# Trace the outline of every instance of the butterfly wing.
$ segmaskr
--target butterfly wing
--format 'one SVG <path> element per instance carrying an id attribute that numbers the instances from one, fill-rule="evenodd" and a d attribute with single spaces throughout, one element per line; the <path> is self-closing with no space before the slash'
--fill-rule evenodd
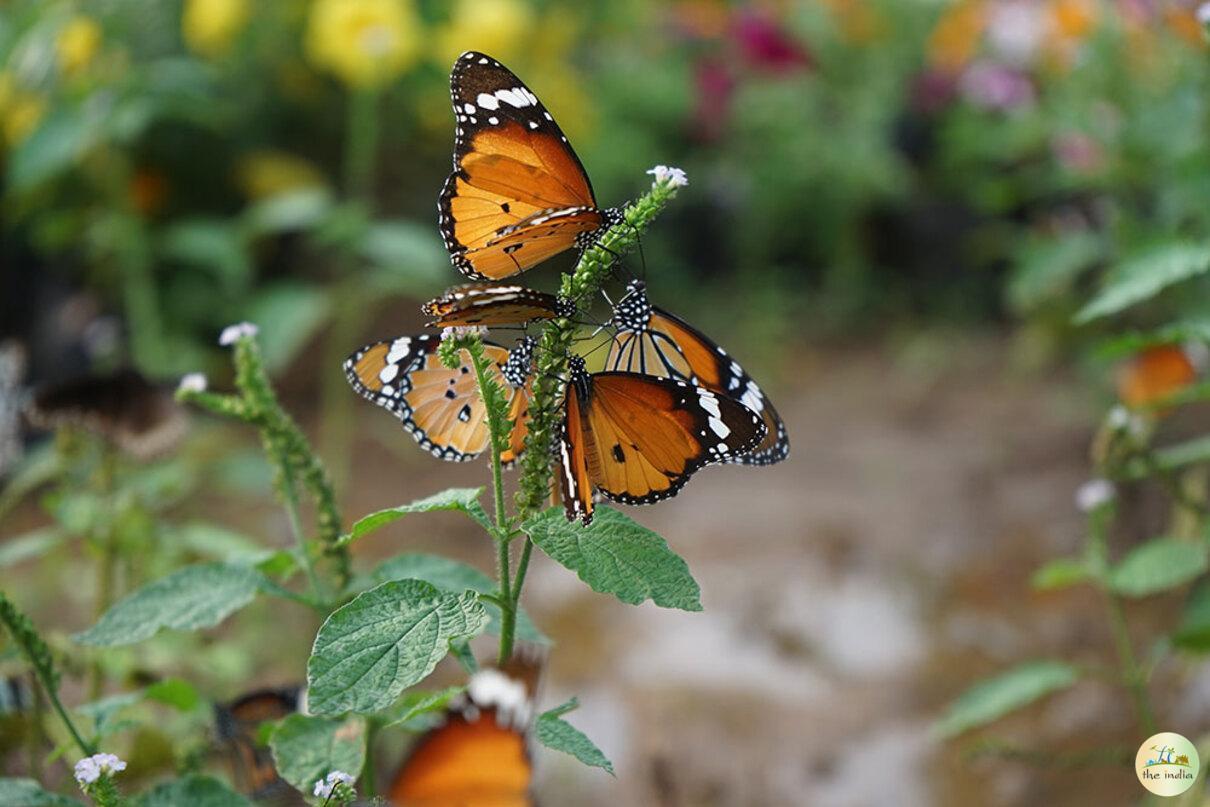
<path id="1" fill-rule="evenodd" d="M 526 736 L 532 720 L 534 691 L 538 669 L 531 660 L 521 660 L 515 655 L 502 669 L 486 668 L 472 676 L 465 693 L 452 703 L 443 724 L 427 732 L 415 745 L 390 786 L 388 796 L 390 803 L 407 807 L 451 807 L 458 805 L 481 807 L 531 807 L 534 803 L 528 794 L 533 774 Z"/>
<path id="2" fill-rule="evenodd" d="M 239 790 L 261 802 L 275 804 L 299 804 L 296 791 L 278 775 L 270 750 L 259 741 L 258 732 L 262 723 L 283 718 L 297 711 L 299 695 L 298 688 L 256 690 L 231 703 L 215 707 L 217 732 L 233 772 L 233 776 Z"/>
<path id="3" fill-rule="evenodd" d="M 743 367 L 715 342 L 680 318 L 652 305 L 644 327 L 626 327 L 625 317 L 610 348 L 605 366 L 611 370 L 641 373 L 687 381 L 739 400 L 750 409 L 760 415 L 765 425 L 765 438 L 749 452 L 729 455 L 723 462 L 754 465 L 769 465 L 785 460 L 789 450 L 788 434 L 783 421 L 770 400 Z"/>
<path id="4" fill-rule="evenodd" d="M 606 372 L 592 375 L 587 405 L 581 392 L 571 385 L 563 449 L 565 511 L 570 519 L 578 517 L 586 524 L 591 521 L 592 508 L 585 489 L 597 488 L 605 497 L 621 503 L 635 505 L 652 503 L 674 496 L 700 467 L 752 449 L 766 434 L 761 418 L 737 400 L 676 380 L 622 372 Z M 579 416 L 578 429 L 571 418 Z"/>
<path id="5" fill-rule="evenodd" d="M 468 276 L 479 279 L 498 279 L 517 274 L 575 245 L 579 235 L 600 229 L 605 219 L 596 202 L 587 174 L 563 133 L 535 95 L 513 73 L 491 57 L 468 51 L 457 60 L 451 73 L 451 94 L 456 120 L 454 168 L 439 197 L 440 228 L 455 267 Z"/>
<path id="6" fill-rule="evenodd" d="M 532 321 L 549 319 L 574 313 L 574 307 L 555 296 L 516 285 L 482 284 L 467 284 L 450 289 L 442 296 L 423 304 L 422 312 L 433 319 L 427 324 L 431 327 L 477 326 L 490 326 L 527 323 Z"/>
<path id="7" fill-rule="evenodd" d="M 345 361 L 344 368 L 349 382 L 359 394 L 396 415 L 421 446 L 435 456 L 452 461 L 469 461 L 488 447 L 489 433 L 472 368 L 465 362 L 452 370 L 443 366 L 437 353 L 441 336 L 426 334 L 379 342 L 360 348 Z M 485 354 L 493 360 L 491 370 L 503 384 L 502 368 L 508 357 L 508 351 L 497 345 L 485 343 Z"/>

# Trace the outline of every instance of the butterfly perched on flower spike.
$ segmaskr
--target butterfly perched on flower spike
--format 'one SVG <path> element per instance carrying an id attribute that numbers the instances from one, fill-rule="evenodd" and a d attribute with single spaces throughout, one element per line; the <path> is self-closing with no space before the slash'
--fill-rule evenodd
<path id="1" fill-rule="evenodd" d="M 751 451 L 729 455 L 723 462 L 753 465 L 769 465 L 785 460 L 789 451 L 789 439 L 785 425 L 768 397 L 742 366 L 719 345 L 682 319 L 650 303 L 643 280 L 633 280 L 628 284 L 626 293 L 616 304 L 609 325 L 616 331 L 606 362 L 609 370 L 634 372 L 682 380 L 739 400 L 763 419 L 767 435 Z"/>
<path id="2" fill-rule="evenodd" d="M 493 284 L 465 284 L 448 289 L 443 295 L 422 305 L 421 312 L 433 319 L 427 324 L 431 327 L 465 327 L 470 326 L 523 325 L 534 321 L 575 316 L 577 306 L 569 299 L 529 289 L 519 285 Z"/>
<path id="3" fill-rule="evenodd" d="M 456 129 L 452 171 L 439 196 L 439 227 L 455 268 L 469 277 L 480 280 L 496 280 L 512 276 L 572 247 L 586 248 L 606 226 L 621 220 L 620 211 L 599 208 L 585 169 L 556 122 L 534 93 L 508 69 L 489 56 L 473 51 L 464 53 L 453 66 L 450 79 Z"/>
<path id="4" fill-rule="evenodd" d="M 439 334 L 402 336 L 368 345 L 354 352 L 343 364 L 348 381 L 359 394 L 396 415 L 422 448 L 439 458 L 458 462 L 472 460 L 490 445 L 490 434 L 485 416 L 486 411 L 470 364 L 466 362 L 451 370 L 443 365 L 437 352 L 441 342 Z M 529 417 L 530 381 L 536 338 L 524 337 L 511 351 L 499 345 L 484 342 L 484 353 L 492 362 L 490 369 L 509 397 L 509 418 L 514 424 L 509 447 L 500 457 L 506 465 L 511 465 L 521 454 Z"/>
<path id="5" fill-rule="evenodd" d="M 570 360 L 560 451 L 562 498 L 568 520 L 580 519 L 587 526 L 592 521 L 594 489 L 613 501 L 633 505 L 654 503 L 675 495 L 697 469 L 752 450 L 765 436 L 766 428 L 761 418 L 741 402 L 680 380 L 626 372 L 588 373 L 583 358 L 575 355 Z"/>

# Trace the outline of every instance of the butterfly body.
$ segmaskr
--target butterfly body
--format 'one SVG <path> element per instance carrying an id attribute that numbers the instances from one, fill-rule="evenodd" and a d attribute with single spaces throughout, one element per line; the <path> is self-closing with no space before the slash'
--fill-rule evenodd
<path id="1" fill-rule="evenodd" d="M 404 336 L 367 345 L 352 354 L 344 364 L 346 376 L 358 394 L 393 413 L 424 450 L 441 459 L 460 462 L 472 460 L 489 446 L 490 436 L 474 373 L 467 362 L 452 370 L 443 366 L 437 352 L 442 339 L 437 333 Z M 489 370 L 505 387 L 509 396 L 509 414 L 515 425 L 510 440 L 510 448 L 502 454 L 502 460 L 509 465 L 519 456 L 524 440 L 530 395 L 529 377 L 536 340 L 529 336 L 510 351 L 493 343 L 484 343 L 484 352 L 493 362 Z"/>
<path id="2" fill-rule="evenodd" d="M 610 323 L 617 332 L 605 364 L 609 369 L 648 374 L 682 380 L 738 400 L 761 417 L 765 424 L 766 434 L 761 443 L 748 452 L 730 455 L 723 462 L 756 465 L 774 464 L 785 459 L 789 450 L 788 434 L 784 423 L 771 402 L 757 383 L 727 351 L 682 319 L 651 304 L 642 281 L 635 280 L 628 285 L 626 294 L 615 306 Z"/>
<path id="3" fill-rule="evenodd" d="M 572 356 L 560 448 L 562 498 L 568 519 L 591 523 L 594 489 L 613 501 L 634 505 L 654 503 L 675 495 L 697 469 L 752 449 L 766 434 L 763 420 L 740 402 L 685 381 L 627 372 L 588 373 L 582 358 Z"/>
<path id="4" fill-rule="evenodd" d="M 599 208 L 583 165 L 549 112 L 523 82 L 497 61 L 479 52 L 466 52 L 456 62 L 451 73 L 451 95 L 456 123 L 454 169 L 441 190 L 438 207 L 442 236 L 455 268 L 472 279 L 491 280 L 512 276 L 570 248 L 584 248 L 607 226 L 621 219 L 617 212 Z"/>
<path id="5" fill-rule="evenodd" d="M 465 284 L 448 290 L 445 294 L 422 305 L 422 312 L 433 319 L 427 324 L 431 327 L 492 326 L 515 324 L 523 325 L 535 321 L 574 316 L 577 307 L 570 300 L 517 285 L 499 284 Z"/>

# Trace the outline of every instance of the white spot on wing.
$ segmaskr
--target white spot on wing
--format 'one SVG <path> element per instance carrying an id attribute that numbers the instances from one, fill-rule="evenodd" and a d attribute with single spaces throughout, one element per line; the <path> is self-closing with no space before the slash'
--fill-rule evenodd
<path id="1" fill-rule="evenodd" d="M 479 106 L 488 110 L 496 110 L 499 106 L 499 99 L 493 95 L 485 93 L 480 93 L 477 97 L 476 101 Z"/>

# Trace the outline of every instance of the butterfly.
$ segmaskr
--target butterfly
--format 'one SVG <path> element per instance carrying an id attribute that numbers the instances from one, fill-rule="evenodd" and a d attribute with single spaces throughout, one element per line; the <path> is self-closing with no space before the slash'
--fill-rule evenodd
<path id="1" fill-rule="evenodd" d="M 480 284 L 465 284 L 448 289 L 443 295 L 422 305 L 421 312 L 434 319 L 427 324 L 431 327 L 488 326 L 527 323 L 538 320 L 573 317 L 576 312 L 576 305 L 566 298 L 532 290 L 518 285 Z"/>
<path id="2" fill-rule="evenodd" d="M 183 438 L 187 427 L 186 415 L 167 390 L 153 384 L 136 371 L 128 369 L 109 375 L 82 378 L 39 388 L 25 407 L 26 419 L 39 428 L 53 429 L 65 426 L 78 426 L 99 435 L 135 458 L 148 459 L 171 449 Z"/>
<path id="3" fill-rule="evenodd" d="M 417 742 L 396 775 L 387 793 L 390 803 L 402 807 L 450 807 L 454 805 L 473 805 L 477 807 L 532 807 L 535 803 L 530 795 L 533 768 L 528 745 L 528 733 L 533 714 L 532 688 L 509 672 L 485 667 L 470 678 L 466 692 L 451 705 L 442 724 L 423 735 Z"/>
<path id="4" fill-rule="evenodd" d="M 604 366 L 609 370 L 635 372 L 685 381 L 738 400 L 761 417 L 765 425 L 766 436 L 750 452 L 730 454 L 722 462 L 755 465 L 769 465 L 785 460 L 789 450 L 788 434 L 784 423 L 771 402 L 755 381 L 722 347 L 680 318 L 651 304 L 643 280 L 633 280 L 628 284 L 626 294 L 616 303 L 610 324 L 616 332 Z"/>
<path id="5" fill-rule="evenodd" d="M 605 227 L 621 221 L 620 210 L 599 209 L 585 168 L 548 111 L 524 83 L 492 57 L 473 51 L 464 53 L 453 65 L 450 80 L 456 127 L 453 170 L 439 196 L 440 229 L 455 268 L 472 279 L 496 280 L 514 275 L 574 246 L 586 248 Z"/>
<path id="6" fill-rule="evenodd" d="M 628 372 L 588 373 L 582 357 L 572 356 L 569 362 L 570 377 L 566 393 L 564 421 L 560 444 L 561 492 L 568 521 L 579 518 L 586 527 L 593 518 L 593 490 L 599 490 L 606 498 L 626 504 L 650 504 L 674 496 L 698 468 L 750 450 L 765 437 L 766 428 L 760 416 L 738 401 L 683 381 Z"/>
<path id="7" fill-rule="evenodd" d="M 258 735 L 261 724 L 283 718 L 298 711 L 300 696 L 299 687 L 255 690 L 227 704 L 215 704 L 215 717 L 217 733 L 233 770 L 233 776 L 240 790 L 258 801 L 266 801 L 275 804 L 302 804 L 293 788 L 279 776 L 270 752 Z"/>
<path id="8" fill-rule="evenodd" d="M 452 371 L 443 365 L 437 353 L 441 340 L 440 334 L 401 336 L 368 345 L 354 352 L 343 364 L 348 381 L 359 394 L 396 415 L 421 446 L 438 458 L 459 462 L 473 459 L 489 446 L 490 434 L 473 370 L 468 360 Z M 509 419 L 514 423 L 509 447 L 500 457 L 509 466 L 520 456 L 528 429 L 531 371 L 537 339 L 527 335 L 511 351 L 492 343 L 484 343 L 485 355 L 492 360 L 491 370 L 509 396 Z"/>

